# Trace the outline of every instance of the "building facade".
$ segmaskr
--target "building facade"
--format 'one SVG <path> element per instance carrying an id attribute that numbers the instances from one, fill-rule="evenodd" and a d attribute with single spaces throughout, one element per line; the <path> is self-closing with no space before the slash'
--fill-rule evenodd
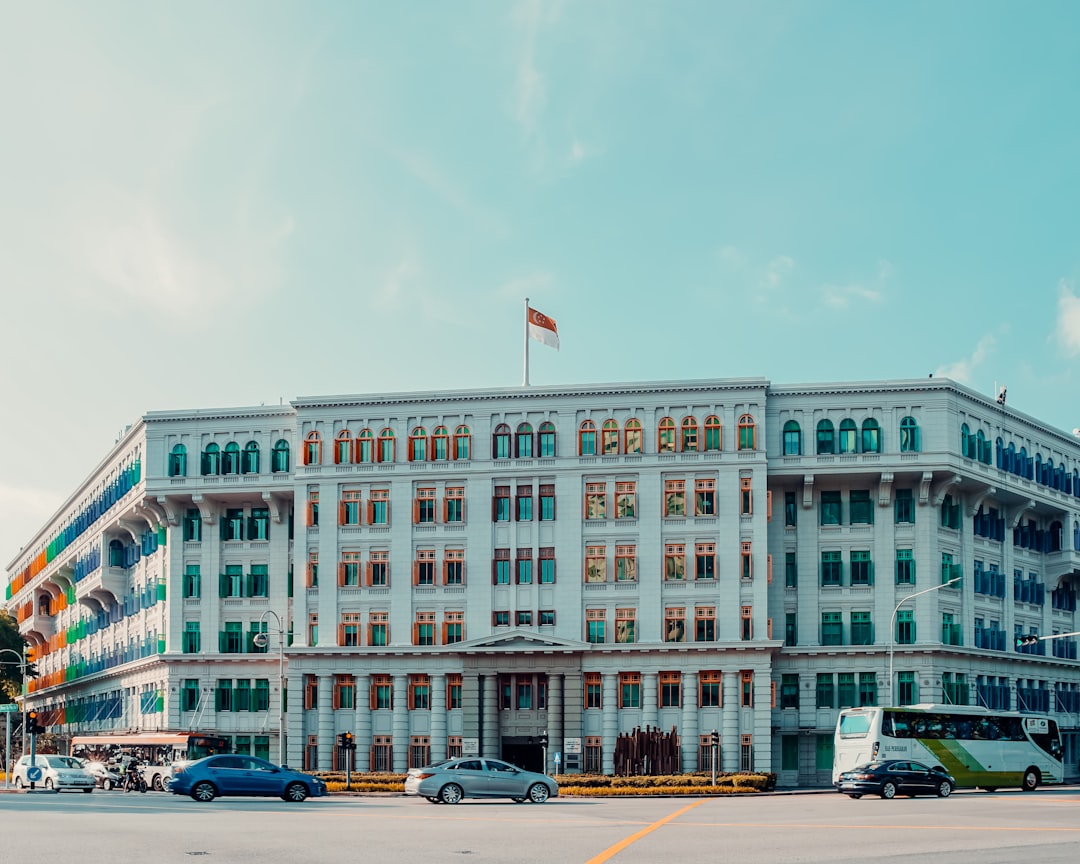
<path id="1" fill-rule="evenodd" d="M 397 771 L 460 753 L 480 753 L 547 770 L 613 772 L 617 737 L 640 728 L 679 733 L 682 770 L 709 770 L 711 731 L 719 733 L 719 768 L 775 771 L 784 786 L 828 783 L 837 711 L 848 705 L 947 702 L 1052 714 L 1065 733 L 1067 777 L 1076 777 L 1080 747 L 1080 663 L 1074 637 L 1046 640 L 1017 653 L 1014 636 L 1074 633 L 1080 566 L 1080 447 L 1073 438 L 944 379 L 784 388 L 759 378 L 299 399 L 282 407 L 149 413 L 134 426 L 9 567 L 7 606 L 32 646 L 38 672 L 26 696 L 59 734 L 137 729 L 199 730 L 229 736 L 238 751 L 277 754 L 280 715 L 285 718 L 287 762 L 315 770 L 344 766 L 336 735 L 356 735 L 355 769 Z"/>

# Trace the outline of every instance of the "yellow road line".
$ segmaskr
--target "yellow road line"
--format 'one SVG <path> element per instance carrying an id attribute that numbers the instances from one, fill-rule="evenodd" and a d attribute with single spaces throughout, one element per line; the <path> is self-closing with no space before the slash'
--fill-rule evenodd
<path id="1" fill-rule="evenodd" d="M 880 824 L 814 823 L 789 823 L 779 821 L 763 823 L 733 822 L 684 822 L 677 826 L 686 828 L 701 827 L 792 829 L 817 829 L 832 830 L 839 829 L 894 830 L 898 829 L 913 830 L 1002 832 L 1047 832 L 1080 833 L 1080 827 L 1044 826 L 977 826 L 930 824 L 932 825 Z M 588 864 L 602 859 L 592 859 Z"/>
<path id="2" fill-rule="evenodd" d="M 708 798 L 691 804 L 651 824 L 610 847 L 587 861 L 586 864 L 601 864 L 608 861 L 621 851 L 648 834 L 708 800 Z"/>

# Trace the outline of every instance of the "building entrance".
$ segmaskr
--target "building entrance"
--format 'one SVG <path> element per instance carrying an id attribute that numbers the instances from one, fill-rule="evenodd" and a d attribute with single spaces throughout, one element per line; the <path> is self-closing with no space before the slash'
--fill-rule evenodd
<path id="1" fill-rule="evenodd" d="M 524 770 L 545 773 L 543 762 L 544 757 L 543 750 L 536 736 L 503 736 L 501 746 L 501 758 L 506 761 Z"/>

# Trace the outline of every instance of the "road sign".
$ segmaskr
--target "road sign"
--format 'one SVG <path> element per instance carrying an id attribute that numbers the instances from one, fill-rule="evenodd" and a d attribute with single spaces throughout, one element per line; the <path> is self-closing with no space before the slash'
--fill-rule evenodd
<path id="1" fill-rule="evenodd" d="M 40 782 L 43 773 L 42 768 L 36 765 L 28 766 L 26 773 L 28 782 Z"/>
<path id="2" fill-rule="evenodd" d="M 3 704 L 0 704 L 0 714 L 5 713 L 18 713 L 19 709 L 18 705 L 15 703 L 7 703 Z"/>

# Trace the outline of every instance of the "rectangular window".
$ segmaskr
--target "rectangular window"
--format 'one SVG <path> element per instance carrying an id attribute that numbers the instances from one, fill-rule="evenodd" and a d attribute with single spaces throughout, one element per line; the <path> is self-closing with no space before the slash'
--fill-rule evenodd
<path id="1" fill-rule="evenodd" d="M 797 552 L 785 552 L 785 587 L 795 589 L 798 585 Z"/>
<path id="2" fill-rule="evenodd" d="M 248 535 L 247 539 L 252 541 L 269 540 L 269 527 L 270 523 L 269 508 L 260 508 L 256 507 L 251 510 L 251 514 L 248 521 Z"/>
<path id="3" fill-rule="evenodd" d="M 516 550 L 516 584 L 521 585 L 528 585 L 533 583 L 533 568 L 532 549 L 522 549 L 520 548 Z"/>
<path id="4" fill-rule="evenodd" d="M 585 773 L 600 774 L 602 771 L 602 736 L 586 736 L 584 744 L 584 769 Z"/>
<path id="5" fill-rule="evenodd" d="M 664 487 L 663 516 L 670 518 L 686 516 L 686 501 L 685 480 L 665 480 Z"/>
<path id="6" fill-rule="evenodd" d="M 659 673 L 659 704 L 661 708 L 681 707 L 681 673 L 676 671 Z"/>
<path id="7" fill-rule="evenodd" d="M 695 516 L 704 517 L 711 517 L 716 515 L 716 480 L 709 478 L 697 478 L 695 482 Z"/>
<path id="8" fill-rule="evenodd" d="M 816 708 L 821 709 L 831 709 L 835 707 L 834 677 L 832 673 L 818 673 L 816 680 Z"/>
<path id="9" fill-rule="evenodd" d="M 244 540 L 244 513 L 243 509 L 235 509 L 231 508 L 226 510 L 222 525 L 223 532 L 222 539 L 226 541 Z"/>
<path id="10" fill-rule="evenodd" d="M 640 673 L 634 672 L 624 672 L 619 674 L 619 708 L 641 708 L 641 692 Z"/>
<path id="11" fill-rule="evenodd" d="M 268 584 L 269 578 L 268 565 L 264 564 L 252 564 L 248 575 L 247 596 L 252 597 L 268 597 Z"/>
<path id="12" fill-rule="evenodd" d="M 435 623 L 436 613 L 433 611 L 417 611 L 413 627 L 413 644 L 419 646 L 432 646 L 436 644 L 435 635 Z"/>
<path id="13" fill-rule="evenodd" d="M 877 706 L 877 682 L 876 673 L 870 672 L 861 672 L 859 675 L 859 703 L 860 707 Z"/>
<path id="14" fill-rule="evenodd" d="M 235 693 L 233 685 L 234 682 L 230 679 L 218 679 L 215 690 L 215 710 L 222 712 L 231 712 L 235 710 Z"/>
<path id="15" fill-rule="evenodd" d="M 700 580 L 711 580 L 716 578 L 716 543 L 695 543 L 695 579 Z"/>
<path id="16" fill-rule="evenodd" d="M 429 736 L 410 736 L 409 759 L 408 768 L 420 768 L 431 764 L 431 749 Z"/>
<path id="17" fill-rule="evenodd" d="M 410 710 L 430 710 L 430 680 L 428 674 L 409 674 L 408 694 Z"/>
<path id="18" fill-rule="evenodd" d="M 556 580 L 556 566 L 555 551 L 554 547 L 541 547 L 539 550 L 540 584 L 554 584 Z"/>
<path id="19" fill-rule="evenodd" d="M 795 492 L 785 492 L 784 501 L 785 527 L 797 527 L 797 497 Z"/>
<path id="20" fill-rule="evenodd" d="M 492 506 L 492 520 L 495 522 L 507 522 L 511 521 L 511 513 L 510 490 L 510 486 L 496 486 L 494 492 Z"/>
<path id="21" fill-rule="evenodd" d="M 957 622 L 955 613 L 942 613 L 942 640 L 943 644 L 959 646 L 963 644 L 961 625 Z"/>
<path id="22" fill-rule="evenodd" d="M 748 542 L 743 542 L 740 544 L 741 552 L 740 556 L 741 564 L 740 576 L 743 581 L 750 581 L 753 577 L 753 568 L 752 543 Z"/>
<path id="23" fill-rule="evenodd" d="M 541 484 L 539 488 L 539 517 L 540 521 L 554 521 L 556 517 L 555 498 L 555 486 L 552 484 Z"/>
<path id="24" fill-rule="evenodd" d="M 357 490 L 344 490 L 339 505 L 339 524 L 345 526 L 356 526 L 361 524 L 361 492 Z"/>
<path id="25" fill-rule="evenodd" d="M 317 646 L 319 641 L 318 613 L 309 613 L 308 624 L 308 646 Z"/>
<path id="26" fill-rule="evenodd" d="M 794 772 L 798 770 L 799 766 L 799 736 L 796 734 L 786 734 L 780 736 L 781 740 L 781 770 Z"/>
<path id="27" fill-rule="evenodd" d="M 702 642 L 708 642 L 715 641 L 716 637 L 716 630 L 715 626 L 716 610 L 714 606 L 706 606 L 704 607 L 695 607 L 695 641 Z"/>
<path id="28" fill-rule="evenodd" d="M 753 671 L 749 670 L 744 670 L 740 673 L 741 685 L 741 707 L 753 707 L 754 702 L 753 695 Z"/>
<path id="29" fill-rule="evenodd" d="M 341 587 L 360 587 L 361 559 L 361 552 L 342 552 L 342 561 L 339 566 L 339 572 L 338 585 Z"/>
<path id="30" fill-rule="evenodd" d="M 243 596 L 243 570 L 242 565 L 226 565 L 224 569 L 226 571 L 220 576 L 219 592 L 219 596 L 225 598 L 237 598 Z"/>
<path id="31" fill-rule="evenodd" d="M 842 561 L 841 552 L 837 551 L 823 551 L 821 554 L 821 583 L 822 587 L 839 587 L 842 583 Z"/>
<path id="32" fill-rule="evenodd" d="M 685 543 L 665 544 L 665 573 L 664 578 L 668 581 L 683 581 L 685 578 L 686 557 L 685 552 Z"/>
<path id="33" fill-rule="evenodd" d="M 368 635 L 368 645 L 375 647 L 384 647 L 389 645 L 389 612 L 369 612 Z"/>
<path id="34" fill-rule="evenodd" d="M 434 524 L 436 520 L 436 489 L 432 487 L 417 488 L 413 509 L 413 524 Z"/>
<path id="35" fill-rule="evenodd" d="M 449 586 L 459 586 L 464 585 L 465 549 L 446 549 L 444 553 L 443 570 L 443 584 Z"/>
<path id="36" fill-rule="evenodd" d="M 372 675 L 369 702 L 370 710 L 393 710 L 393 681 L 391 675 Z"/>
<path id="37" fill-rule="evenodd" d="M 200 621 L 189 621 L 185 623 L 182 641 L 182 653 L 189 654 L 199 653 L 201 646 Z"/>
<path id="38" fill-rule="evenodd" d="M 494 559 L 492 563 L 492 583 L 498 585 L 507 585 L 511 584 L 510 557 L 510 550 L 507 548 L 499 548 L 494 550 Z"/>
<path id="39" fill-rule="evenodd" d="M 869 550 L 852 550 L 851 555 L 850 585 L 873 585 L 873 566 L 871 558 L 871 554 Z"/>
<path id="40" fill-rule="evenodd" d="M 354 676 L 350 675 L 334 675 L 333 709 L 338 710 L 352 710 L 356 709 L 355 694 L 356 685 Z"/>
<path id="41" fill-rule="evenodd" d="M 913 524 L 915 520 L 915 514 L 913 494 L 912 489 L 897 489 L 895 493 L 894 512 L 895 524 Z"/>
<path id="42" fill-rule="evenodd" d="M 369 524 L 376 526 L 383 526 L 389 524 L 389 515 L 390 495 L 389 490 L 377 490 L 371 490 L 369 504 Z"/>
<path id="43" fill-rule="evenodd" d="M 462 642 L 464 638 L 464 611 L 444 611 L 443 630 L 443 644 L 454 644 Z"/>
<path id="44" fill-rule="evenodd" d="M 588 583 L 598 583 L 606 581 L 606 547 L 602 546 L 586 546 L 585 553 L 585 581 Z"/>
<path id="45" fill-rule="evenodd" d="M 360 646 L 361 613 L 357 612 L 343 612 L 341 615 L 341 622 L 339 625 L 339 632 L 338 645 L 349 647 Z"/>
<path id="46" fill-rule="evenodd" d="M 510 612 L 506 610 L 497 610 L 492 612 L 492 621 L 494 627 L 510 626 Z"/>
<path id="47" fill-rule="evenodd" d="M 852 490 L 850 494 L 850 522 L 852 525 L 859 524 L 873 524 L 873 510 L 869 490 Z"/>
<path id="48" fill-rule="evenodd" d="M 464 520 L 464 487 L 446 487 L 444 502 L 444 521 L 448 523 L 461 524 Z"/>
<path id="49" fill-rule="evenodd" d="M 666 608 L 664 620 L 664 642 L 685 642 L 686 637 L 685 630 L 685 608 L 675 607 L 677 608 Z"/>
<path id="50" fill-rule="evenodd" d="M 831 525 L 838 525 L 842 524 L 842 514 L 841 495 L 839 491 L 823 491 L 821 494 L 820 513 L 820 523 L 822 526 Z"/>
<path id="51" fill-rule="evenodd" d="M 616 506 L 615 519 L 636 519 L 636 481 L 621 481 L 615 483 Z"/>
<path id="52" fill-rule="evenodd" d="M 838 687 L 837 691 L 838 699 L 838 707 L 842 709 L 844 708 L 855 707 L 857 699 L 855 680 L 855 674 L 849 672 L 843 673 L 838 673 Z"/>
<path id="53" fill-rule="evenodd" d="M 918 688 L 915 673 L 910 671 L 899 672 L 897 676 L 897 703 L 901 705 L 917 704 L 919 700 L 918 697 Z"/>
<path id="54" fill-rule="evenodd" d="M 185 567 L 183 579 L 182 592 L 183 598 L 197 598 L 201 597 L 201 574 L 200 565 L 196 564 L 190 564 Z"/>
<path id="55" fill-rule="evenodd" d="M 740 639 L 743 641 L 750 641 L 753 637 L 753 625 L 752 606 L 745 605 L 740 608 Z"/>
<path id="56" fill-rule="evenodd" d="M 699 675 L 699 706 L 703 708 L 717 708 L 722 706 L 722 673 L 718 671 L 701 671 Z"/>
<path id="57" fill-rule="evenodd" d="M 896 583 L 901 584 L 914 585 L 916 581 L 915 578 L 915 562 L 912 549 L 896 549 Z"/>
<path id="58" fill-rule="evenodd" d="M 797 645 L 797 612 L 785 612 L 785 646 L 793 647 Z"/>
<path id="59" fill-rule="evenodd" d="M 538 614 L 539 621 L 538 619 L 539 626 L 554 626 L 556 622 L 555 619 L 555 610 L 540 610 Z"/>
<path id="60" fill-rule="evenodd" d="M 435 582 L 435 559 L 436 553 L 434 549 L 418 549 L 415 554 L 413 578 L 413 584 L 419 586 L 433 586 Z"/>
<path id="61" fill-rule="evenodd" d="M 188 712 L 197 710 L 200 702 L 200 688 L 198 679 L 184 679 L 181 688 L 180 710 L 183 712 Z"/>
<path id="62" fill-rule="evenodd" d="M 851 611 L 851 644 L 856 645 L 872 645 L 874 640 L 873 635 L 873 629 L 870 611 Z"/>
<path id="63" fill-rule="evenodd" d="M 198 508 L 188 508 L 185 512 L 183 523 L 183 538 L 185 542 L 201 542 L 201 529 L 202 525 L 201 514 Z"/>
<path id="64" fill-rule="evenodd" d="M 636 609 L 617 608 L 615 615 L 616 637 L 616 643 L 625 644 L 636 643 Z"/>
<path id="65" fill-rule="evenodd" d="M 602 709 L 602 688 L 601 673 L 597 672 L 586 672 L 584 675 L 584 707 L 587 709 Z"/>
<path id="66" fill-rule="evenodd" d="M 799 709 L 799 678 L 798 674 L 783 674 L 781 678 L 780 707 L 782 709 L 792 708 Z"/>
<path id="67" fill-rule="evenodd" d="M 740 515 L 752 515 L 752 477 L 740 477 Z"/>
<path id="68" fill-rule="evenodd" d="M 902 609 L 897 612 L 896 626 L 897 630 L 895 635 L 897 644 L 914 644 L 916 636 L 916 627 L 914 617 L 914 610 Z"/>
<path id="69" fill-rule="evenodd" d="M 368 583 L 369 587 L 388 587 L 389 583 L 389 552 L 384 550 L 382 551 L 372 551 L 369 553 L 368 572 Z"/>
<path id="70" fill-rule="evenodd" d="M 525 522 L 533 520 L 533 508 L 534 504 L 533 493 L 533 487 L 530 485 L 519 485 L 516 490 L 515 507 L 515 515 L 516 521 Z"/>
<path id="71" fill-rule="evenodd" d="M 606 610 L 602 609 L 586 609 L 586 632 L 585 636 L 586 642 L 593 644 L 604 644 L 606 637 Z"/>
<path id="72" fill-rule="evenodd" d="M 843 645 L 843 620 L 841 612 L 823 612 L 821 615 L 821 645 Z"/>
<path id="73" fill-rule="evenodd" d="M 446 705 L 449 710 L 458 710 L 462 708 L 462 675 L 459 673 L 451 673 L 447 675 L 447 682 Z"/>
<path id="74" fill-rule="evenodd" d="M 585 496 L 585 520 L 598 520 L 606 518 L 606 483 L 586 483 Z"/>
<path id="75" fill-rule="evenodd" d="M 306 572 L 306 581 L 307 587 L 312 588 L 318 587 L 318 557 L 319 553 L 316 551 L 309 551 Z"/>
<path id="76" fill-rule="evenodd" d="M 243 652 L 243 645 L 242 622 L 225 622 L 225 630 L 221 633 L 222 639 L 221 653 L 233 653 L 238 654 Z"/>
<path id="77" fill-rule="evenodd" d="M 390 772 L 393 767 L 393 751 L 392 736 L 384 735 L 374 735 L 370 753 L 370 767 L 373 772 Z M 392 439 L 388 442 L 392 448 L 393 443 Z"/>

